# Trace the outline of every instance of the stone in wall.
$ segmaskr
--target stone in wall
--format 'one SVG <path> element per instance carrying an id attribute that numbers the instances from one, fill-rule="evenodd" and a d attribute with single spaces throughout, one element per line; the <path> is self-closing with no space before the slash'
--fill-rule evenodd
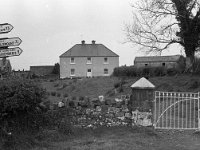
<path id="1" fill-rule="evenodd" d="M 152 116 L 152 113 L 150 112 L 141 112 L 137 110 L 136 110 L 132 112 L 132 118 L 134 121 L 134 125 L 147 126 L 152 126 L 152 118 L 151 120 Z"/>

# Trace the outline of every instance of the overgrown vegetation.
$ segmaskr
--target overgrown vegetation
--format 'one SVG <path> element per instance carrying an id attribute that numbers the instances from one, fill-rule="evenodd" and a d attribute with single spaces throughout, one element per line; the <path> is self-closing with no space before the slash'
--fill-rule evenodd
<path id="1" fill-rule="evenodd" d="M 45 90 L 40 87 L 39 84 L 33 81 L 22 79 L 24 80 L 18 79 L 10 79 L 8 80 L 1 80 L 0 83 L 0 135 L 2 139 L 5 139 L 4 146 L 11 146 L 10 144 L 8 145 L 8 140 L 16 138 L 17 135 L 21 133 L 31 133 L 29 134 L 37 133 L 39 130 L 43 125 L 43 112 L 45 111 L 45 107 L 40 103 L 45 99 L 46 92 L 45 94 Z"/>
<path id="2" fill-rule="evenodd" d="M 56 63 L 54 66 L 52 73 L 55 74 L 57 74 L 57 76 L 60 72 L 60 67 L 59 63 Z"/>
<path id="3" fill-rule="evenodd" d="M 120 77 L 139 77 L 143 76 L 148 77 L 158 77 L 167 75 L 169 76 L 173 76 L 179 74 L 188 74 L 188 73 L 188 71 L 183 68 L 174 68 L 156 67 L 142 67 L 138 68 L 134 66 L 122 66 L 114 69 L 113 76 Z M 195 60 L 193 64 L 193 72 L 191 73 L 190 71 L 189 73 L 192 74 L 200 75 L 200 58 L 195 58 Z"/>
<path id="4" fill-rule="evenodd" d="M 158 76 L 173 75 L 182 73 L 182 72 L 174 68 L 169 68 L 169 69 L 162 67 L 145 67 L 137 68 L 134 66 L 123 66 L 121 67 L 115 68 L 113 74 L 114 76 L 119 77 L 139 77 L 143 76 L 148 77 Z"/>
<path id="5" fill-rule="evenodd" d="M 57 132 L 61 132 L 63 134 L 71 134 L 72 128 L 70 119 L 69 114 L 73 112 L 66 108 L 62 109 L 58 109 L 50 110 L 50 102 L 46 100 L 47 92 L 42 87 L 36 80 L 30 80 L 20 79 L 15 79 L 0 80 L 0 149 L 26 149 L 35 146 L 41 142 L 37 140 L 38 136 L 44 136 L 43 131 L 47 129 L 48 130 L 56 129 Z M 57 97 L 61 97 L 61 93 L 57 93 Z M 56 95 L 53 91 L 51 94 Z"/>

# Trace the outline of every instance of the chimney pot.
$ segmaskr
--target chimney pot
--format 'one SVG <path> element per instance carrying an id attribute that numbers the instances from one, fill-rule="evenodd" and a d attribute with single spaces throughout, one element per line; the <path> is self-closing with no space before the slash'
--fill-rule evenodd
<path id="1" fill-rule="evenodd" d="M 92 44 L 95 44 L 95 40 L 92 40 Z"/>
<path id="2" fill-rule="evenodd" d="M 85 41 L 83 40 L 80 42 L 83 44 L 85 44 Z"/>

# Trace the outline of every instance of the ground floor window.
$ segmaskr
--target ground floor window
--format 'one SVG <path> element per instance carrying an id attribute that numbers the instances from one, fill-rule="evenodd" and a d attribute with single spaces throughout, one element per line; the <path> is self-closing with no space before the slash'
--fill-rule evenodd
<path id="1" fill-rule="evenodd" d="M 106 67 L 104 70 L 104 75 L 108 75 L 108 69 Z"/>
<path id="2" fill-rule="evenodd" d="M 71 69 L 70 75 L 73 76 L 75 75 L 75 69 Z"/>

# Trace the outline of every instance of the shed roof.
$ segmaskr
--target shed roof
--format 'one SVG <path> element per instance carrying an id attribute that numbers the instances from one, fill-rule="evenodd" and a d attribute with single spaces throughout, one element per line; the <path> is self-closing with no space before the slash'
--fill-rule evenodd
<path id="1" fill-rule="evenodd" d="M 134 62 L 138 63 L 138 62 L 142 63 L 143 62 L 176 62 L 181 58 L 179 57 L 184 57 L 181 55 L 172 55 L 170 56 L 149 56 L 139 57 L 135 57 L 135 58 Z"/>
<path id="2" fill-rule="evenodd" d="M 77 44 L 75 45 L 67 51 L 60 56 L 61 57 L 119 57 L 119 55 L 118 55 L 112 51 L 102 44 Z"/>
<path id="3" fill-rule="evenodd" d="M 146 79 L 146 78 L 143 77 L 141 78 L 135 82 L 135 83 L 131 85 L 131 88 L 138 89 L 154 89 L 155 87 L 151 82 Z"/>

